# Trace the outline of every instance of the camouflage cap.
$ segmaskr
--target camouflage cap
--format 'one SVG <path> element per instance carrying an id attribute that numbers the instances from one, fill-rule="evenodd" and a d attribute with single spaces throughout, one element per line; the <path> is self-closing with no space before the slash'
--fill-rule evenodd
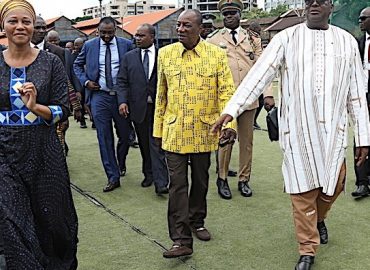
<path id="1" fill-rule="evenodd" d="M 213 20 L 217 19 L 216 18 L 216 16 L 214 14 L 210 13 L 203 13 L 202 16 L 202 24 L 213 24 Z"/>

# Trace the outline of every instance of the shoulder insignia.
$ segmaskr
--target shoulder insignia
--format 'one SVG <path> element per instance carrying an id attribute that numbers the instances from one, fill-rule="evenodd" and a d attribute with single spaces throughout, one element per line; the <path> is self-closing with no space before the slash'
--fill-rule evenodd
<path id="1" fill-rule="evenodd" d="M 217 29 L 211 33 L 207 36 L 207 39 L 212 37 L 219 32 L 220 29 Z"/>

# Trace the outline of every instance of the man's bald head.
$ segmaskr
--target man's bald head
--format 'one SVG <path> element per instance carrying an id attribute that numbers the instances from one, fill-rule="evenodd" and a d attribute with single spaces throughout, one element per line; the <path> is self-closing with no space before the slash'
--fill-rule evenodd
<path id="1" fill-rule="evenodd" d="M 363 9 L 360 14 L 359 19 L 359 24 L 361 31 L 366 31 L 369 35 L 370 33 L 370 7 L 366 7 L 368 8 Z"/>
<path id="2" fill-rule="evenodd" d="M 52 30 L 48 32 L 46 39 L 46 41 L 53 44 L 57 46 L 59 46 L 60 41 L 60 37 L 58 32 L 54 30 Z"/>
<path id="3" fill-rule="evenodd" d="M 76 38 L 74 41 L 74 50 L 79 53 L 81 50 L 84 43 L 84 40 L 81 38 Z"/>

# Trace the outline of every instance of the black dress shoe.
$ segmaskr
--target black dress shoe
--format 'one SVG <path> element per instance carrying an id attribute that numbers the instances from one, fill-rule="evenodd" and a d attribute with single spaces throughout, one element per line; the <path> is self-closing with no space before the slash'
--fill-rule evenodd
<path id="1" fill-rule="evenodd" d="M 169 192 L 168 188 L 166 186 L 164 187 L 159 187 L 157 188 L 156 186 L 155 191 L 158 196 L 162 195 L 170 193 Z"/>
<path id="2" fill-rule="evenodd" d="M 243 182 L 239 181 L 238 184 L 238 189 L 240 192 L 242 196 L 247 197 L 251 197 L 252 195 L 252 190 L 249 186 L 248 182 Z"/>
<path id="3" fill-rule="evenodd" d="M 80 123 L 80 128 L 84 128 L 83 129 L 87 128 L 87 127 L 85 119 L 82 119 Z"/>
<path id="4" fill-rule="evenodd" d="M 153 181 L 153 179 L 150 179 L 146 178 L 141 182 L 141 186 L 144 187 L 148 187 L 152 185 Z"/>
<path id="5" fill-rule="evenodd" d="M 232 170 L 228 170 L 228 176 L 231 177 L 236 177 L 237 176 L 237 172 Z"/>
<path id="6" fill-rule="evenodd" d="M 320 243 L 323 244 L 327 244 L 328 242 L 328 233 L 327 228 L 324 221 L 320 222 L 317 223 L 317 228 L 319 232 L 320 238 Z"/>
<path id="7" fill-rule="evenodd" d="M 107 187 L 104 187 L 103 192 L 108 192 L 112 191 L 117 188 L 120 187 L 120 182 L 116 182 L 114 183 L 109 183 L 105 186 Z"/>
<path id="8" fill-rule="evenodd" d="M 138 148 L 139 146 L 138 142 L 134 141 L 130 142 L 129 141 L 129 146 L 133 148 Z"/>
<path id="9" fill-rule="evenodd" d="M 231 199 L 232 197 L 232 195 L 228 184 L 227 179 L 224 180 L 220 178 L 218 178 L 216 182 L 218 189 L 218 194 L 222 197 L 220 198 L 227 199 Z"/>
<path id="10" fill-rule="evenodd" d="M 368 186 L 366 185 L 359 185 L 355 191 L 350 194 L 354 197 L 364 197 L 369 195 L 370 194 L 370 190 Z"/>
<path id="11" fill-rule="evenodd" d="M 261 130 L 261 128 L 258 124 L 258 123 L 255 122 L 253 125 L 253 128 L 256 130 Z"/>
<path id="12" fill-rule="evenodd" d="M 310 270 L 312 265 L 314 264 L 314 256 L 304 255 L 299 257 L 301 258 L 299 259 L 297 264 L 296 265 L 295 270 Z"/>
<path id="13" fill-rule="evenodd" d="M 124 169 L 120 169 L 120 176 L 125 176 L 126 172 L 126 168 L 122 168 Z"/>

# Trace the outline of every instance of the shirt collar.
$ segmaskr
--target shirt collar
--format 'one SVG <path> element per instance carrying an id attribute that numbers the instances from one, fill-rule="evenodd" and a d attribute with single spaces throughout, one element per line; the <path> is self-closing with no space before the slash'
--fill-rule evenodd
<path id="1" fill-rule="evenodd" d="M 370 36 L 366 31 L 365 38 L 366 36 L 366 40 L 368 40 L 370 37 Z"/>
<path id="2" fill-rule="evenodd" d="M 240 26 L 237 28 L 233 30 L 236 31 L 236 34 L 239 35 L 240 30 Z M 232 29 L 226 28 L 229 33 L 230 35 L 232 30 L 233 31 Z"/>
<path id="3" fill-rule="evenodd" d="M 145 53 L 145 50 L 147 50 L 152 53 L 156 52 L 155 51 L 155 49 L 154 42 L 150 47 L 145 49 L 141 49 L 141 53 Z"/>
<path id="4" fill-rule="evenodd" d="M 114 38 L 110 41 L 110 45 L 116 46 L 117 44 L 116 37 L 112 37 Z M 100 43 L 103 45 L 105 45 L 105 41 L 100 38 Z"/>
<path id="5" fill-rule="evenodd" d="M 200 38 L 199 42 L 198 43 L 191 51 L 193 51 L 199 56 L 201 56 L 204 50 L 204 43 L 205 41 Z M 180 43 L 182 48 L 183 48 L 183 51 L 181 51 L 181 56 L 187 51 L 189 51 L 183 46 L 184 45 Z"/>
<path id="6" fill-rule="evenodd" d="M 32 43 L 31 41 L 30 46 L 33 48 L 36 46 L 41 50 L 45 49 L 44 48 L 45 41 L 44 40 L 38 44 L 37 45 Z"/>

